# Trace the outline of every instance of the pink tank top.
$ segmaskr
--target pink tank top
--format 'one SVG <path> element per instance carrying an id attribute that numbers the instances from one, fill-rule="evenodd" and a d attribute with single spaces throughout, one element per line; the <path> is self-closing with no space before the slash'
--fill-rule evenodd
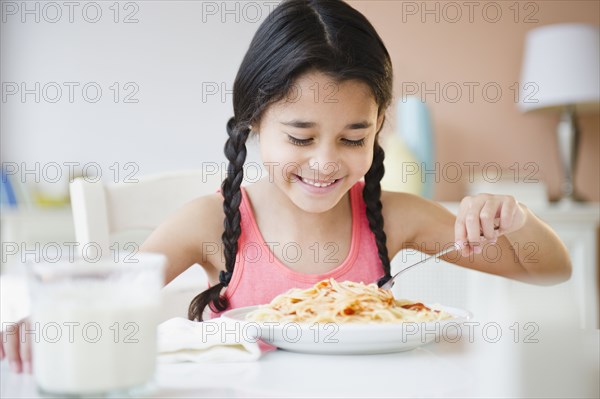
<path id="1" fill-rule="evenodd" d="M 230 303 L 229 309 L 269 303 L 274 297 L 292 288 L 307 288 L 324 279 L 333 278 L 339 281 L 348 281 L 362 282 L 367 284 L 376 282 L 384 273 L 379 257 L 374 235 L 370 229 L 366 213 L 366 206 L 362 197 L 364 182 L 359 181 L 350 189 L 350 195 L 352 214 L 352 234 L 350 250 L 345 260 L 330 272 L 319 274 L 300 273 L 289 268 L 276 258 L 269 246 L 264 240 L 259 230 L 246 192 L 242 186 L 242 200 L 240 205 L 241 221 L 241 233 L 238 243 L 238 251 L 235 268 L 229 285 L 224 292 Z M 296 254 L 296 249 L 291 244 L 289 250 L 290 258 Z M 211 317 L 217 317 L 221 314 L 210 311 Z M 320 245 L 319 250 L 329 252 Z"/>

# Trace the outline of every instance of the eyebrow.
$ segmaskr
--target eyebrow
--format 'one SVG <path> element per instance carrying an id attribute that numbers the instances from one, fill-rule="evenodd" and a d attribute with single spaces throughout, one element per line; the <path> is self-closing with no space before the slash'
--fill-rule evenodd
<path id="1" fill-rule="evenodd" d="M 291 120 L 293 121 L 279 122 L 283 125 L 298 128 L 313 128 L 318 125 L 314 122 L 310 122 L 298 120 Z M 361 121 L 363 122 L 353 123 L 346 125 L 344 129 L 356 130 L 361 129 L 365 129 L 371 127 L 373 123 L 366 121 Z"/>

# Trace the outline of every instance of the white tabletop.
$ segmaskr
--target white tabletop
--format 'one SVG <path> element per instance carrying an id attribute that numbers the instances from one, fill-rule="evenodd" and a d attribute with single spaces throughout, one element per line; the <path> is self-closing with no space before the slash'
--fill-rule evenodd
<path id="1" fill-rule="evenodd" d="M 204 363 L 158 364 L 153 389 L 147 396 L 154 397 L 435 397 L 600 397 L 599 379 L 600 369 L 599 330 L 578 330 L 577 305 L 557 289 L 519 284 L 481 273 L 481 278 L 495 279 L 510 286 L 510 291 L 493 285 L 471 285 L 472 300 L 464 306 L 474 314 L 472 333 L 465 325 L 461 340 L 454 344 L 445 339 L 407 352 L 372 355 L 309 355 L 279 350 L 267 353 L 257 361 L 230 363 Z M 0 398 L 38 397 L 32 375 L 10 374 L 7 361 L 0 364 Z M 455 289 L 444 280 L 444 290 Z"/>
<path id="2" fill-rule="evenodd" d="M 471 337 L 465 336 L 457 343 L 442 341 L 405 352 L 373 355 L 313 355 L 287 352 L 282 350 L 266 353 L 259 361 L 230 363 L 186 363 L 158 365 L 153 390 L 149 391 L 149 397 L 438 397 L 598 397 L 598 344 L 600 336 L 598 331 L 560 331 L 541 328 L 536 335 L 539 343 L 525 343 L 522 335 L 515 344 L 513 334 L 505 329 L 501 338 L 494 343 L 490 333 L 486 341 L 479 332 Z M 32 375 L 9 373 L 5 360 L 1 366 L 1 397 L 38 397 Z"/>

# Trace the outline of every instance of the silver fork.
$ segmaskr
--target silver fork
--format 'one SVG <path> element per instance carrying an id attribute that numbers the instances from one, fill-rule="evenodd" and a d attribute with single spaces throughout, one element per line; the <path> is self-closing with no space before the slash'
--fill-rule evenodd
<path id="1" fill-rule="evenodd" d="M 379 288 L 390 290 L 393 287 L 396 277 L 408 270 L 429 260 L 433 258 L 437 258 L 455 250 L 459 250 L 460 246 L 455 242 L 451 247 L 445 249 L 435 254 L 427 256 L 422 260 L 411 265 L 403 269 L 398 272 L 388 281 Z M 496 218 L 494 221 L 494 230 L 499 230 L 500 219 Z M 479 232 L 482 234 L 483 238 L 483 232 Z"/>
<path id="2" fill-rule="evenodd" d="M 380 287 L 381 289 L 385 289 L 389 290 L 393 287 L 395 280 L 399 275 L 416 266 L 422 264 L 431 259 L 440 257 L 446 254 L 459 249 L 458 244 L 454 243 L 453 245 L 435 254 L 427 256 L 421 260 L 403 269 L 396 273 L 393 277 Z"/>

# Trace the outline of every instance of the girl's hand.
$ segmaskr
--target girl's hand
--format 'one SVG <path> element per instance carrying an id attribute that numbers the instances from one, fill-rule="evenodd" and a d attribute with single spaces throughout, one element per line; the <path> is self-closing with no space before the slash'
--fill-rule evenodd
<path id="1" fill-rule="evenodd" d="M 461 201 L 455 224 L 455 242 L 460 245 L 462 256 L 468 256 L 473 253 L 480 254 L 483 246 L 486 242 L 495 243 L 499 236 L 518 230 L 525 224 L 526 213 L 513 196 L 480 194 L 475 196 L 467 196 Z"/>
<path id="2" fill-rule="evenodd" d="M 31 361 L 31 341 L 26 339 L 21 342 L 21 336 L 26 338 L 31 334 L 21 334 L 23 329 L 29 329 L 29 321 L 27 318 L 15 323 L 6 323 L 10 326 L 4 331 L 0 332 L 0 360 L 3 360 L 8 357 L 9 367 L 12 372 L 18 373 L 25 372 L 30 374 L 32 370 Z"/>

